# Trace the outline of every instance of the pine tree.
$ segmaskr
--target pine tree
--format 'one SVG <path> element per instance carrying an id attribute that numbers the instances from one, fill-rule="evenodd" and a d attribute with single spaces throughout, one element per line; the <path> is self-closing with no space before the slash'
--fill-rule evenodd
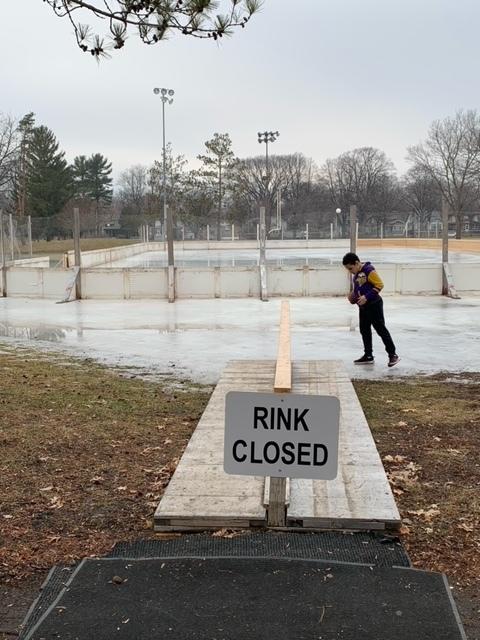
<path id="1" fill-rule="evenodd" d="M 96 153 L 91 156 L 87 162 L 88 176 L 88 180 L 90 187 L 90 197 L 95 203 L 95 211 L 96 229 L 98 234 L 98 221 L 100 204 L 104 204 L 111 203 L 112 199 L 112 166 L 103 155 Z"/>
<path id="2" fill-rule="evenodd" d="M 91 190 L 89 178 L 89 167 L 87 158 L 83 155 L 74 158 L 72 166 L 72 172 L 74 192 L 74 198 L 84 199 L 90 197 Z"/>
<path id="3" fill-rule="evenodd" d="M 20 140 L 15 173 L 14 188 L 14 198 L 16 205 L 16 212 L 20 217 L 24 216 L 26 212 L 27 202 L 28 164 L 27 163 L 28 153 L 35 122 L 35 116 L 33 112 L 28 112 L 20 121 L 17 129 Z"/>
<path id="4" fill-rule="evenodd" d="M 43 125 L 33 128 L 27 154 L 27 210 L 30 215 L 40 217 L 49 217 L 59 213 L 73 194 L 73 183 L 71 171 L 66 161 L 64 152 L 59 151 L 59 145 L 53 132 Z"/>
<path id="5" fill-rule="evenodd" d="M 225 184 L 229 176 L 229 173 L 236 163 L 235 155 L 232 150 L 232 142 L 228 133 L 223 134 L 215 133 L 213 138 L 205 143 L 207 151 L 207 155 L 199 155 L 198 159 L 202 161 L 203 165 L 199 172 L 207 183 L 211 185 L 212 189 L 216 191 L 217 209 L 217 217 L 216 221 L 217 231 L 217 240 L 221 240 L 222 205 L 225 193 Z"/>

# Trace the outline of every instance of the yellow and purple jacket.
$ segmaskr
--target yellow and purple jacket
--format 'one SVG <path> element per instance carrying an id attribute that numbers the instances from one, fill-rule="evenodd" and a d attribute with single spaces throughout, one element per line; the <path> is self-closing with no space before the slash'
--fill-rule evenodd
<path id="1" fill-rule="evenodd" d="M 359 272 L 353 276 L 352 280 L 354 289 L 353 290 L 351 300 L 352 304 L 356 304 L 360 296 L 364 295 L 368 302 L 375 302 L 380 296 L 380 292 L 383 288 L 383 282 L 373 266 L 370 262 L 365 262 Z"/>

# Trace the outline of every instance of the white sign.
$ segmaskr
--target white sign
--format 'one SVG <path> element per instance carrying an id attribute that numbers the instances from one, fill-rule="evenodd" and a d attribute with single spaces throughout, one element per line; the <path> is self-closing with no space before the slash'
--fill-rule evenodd
<path id="1" fill-rule="evenodd" d="M 333 480 L 337 476 L 340 404 L 338 398 L 331 396 L 321 396 L 269 393 L 229 392 L 226 396 L 225 421 L 224 469 L 227 474 Z"/>

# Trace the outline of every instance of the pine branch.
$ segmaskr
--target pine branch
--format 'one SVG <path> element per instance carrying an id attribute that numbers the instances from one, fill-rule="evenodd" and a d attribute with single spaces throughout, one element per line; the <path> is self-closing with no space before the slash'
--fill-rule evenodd
<path id="1" fill-rule="evenodd" d="M 195 38 L 216 40 L 225 36 L 231 35 L 236 28 L 244 28 L 253 14 L 260 10 L 263 0 L 225 0 L 230 6 L 230 10 L 221 14 L 216 12 L 221 3 L 211 0 L 44 0 L 58 17 L 69 19 L 73 26 L 77 43 L 82 51 L 90 53 L 97 58 L 108 56 L 108 50 L 122 48 L 127 38 L 128 30 L 134 28 L 142 42 L 146 44 L 154 44 L 166 39 L 168 32 L 172 31 Z M 96 19 L 108 21 L 108 33 L 104 36 L 93 33 L 89 26 L 83 24 L 76 19 L 78 11 L 90 12 Z"/>

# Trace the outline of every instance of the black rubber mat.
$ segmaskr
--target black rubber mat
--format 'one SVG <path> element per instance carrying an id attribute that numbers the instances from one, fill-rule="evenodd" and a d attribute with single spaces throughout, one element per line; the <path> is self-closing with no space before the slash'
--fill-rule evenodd
<path id="1" fill-rule="evenodd" d="M 70 579 L 75 568 L 66 567 L 59 565 L 52 568 L 40 589 L 37 599 L 33 602 L 23 621 L 19 635 L 19 640 L 21 640 L 30 632 L 61 592 Z"/>
<path id="2" fill-rule="evenodd" d="M 319 559 L 371 564 L 379 566 L 410 566 L 410 561 L 400 542 L 396 538 L 374 533 L 351 533 L 331 532 L 309 533 L 266 532 L 262 533 L 243 534 L 232 538 L 216 537 L 209 534 L 188 534 L 168 540 L 147 539 L 129 543 L 117 543 L 107 557 L 120 558 L 203 557 L 251 557 L 313 559 Z M 56 599 L 69 577 L 70 568 L 54 567 L 41 589 L 39 597 L 32 606 L 23 623 L 19 640 L 23 640 L 46 610 Z"/>
<path id="3" fill-rule="evenodd" d="M 299 533 L 270 532 L 246 534 L 231 538 L 215 537 L 210 534 L 189 534 L 169 540 L 143 540 L 131 543 L 117 543 L 108 557 L 140 558 L 159 557 L 267 557 L 332 560 L 373 564 L 380 566 L 410 566 L 409 558 L 398 539 L 373 533 L 343 533 L 339 532 Z"/>
<path id="4" fill-rule="evenodd" d="M 55 638 L 66 640 L 144 640 L 173 638 L 177 640 L 334 640 L 465 640 L 444 576 L 406 568 L 391 568 L 318 561 L 252 558 L 202 559 L 112 559 L 86 559 L 80 564 L 67 587 L 29 635 L 27 640 L 47 640 Z"/>

